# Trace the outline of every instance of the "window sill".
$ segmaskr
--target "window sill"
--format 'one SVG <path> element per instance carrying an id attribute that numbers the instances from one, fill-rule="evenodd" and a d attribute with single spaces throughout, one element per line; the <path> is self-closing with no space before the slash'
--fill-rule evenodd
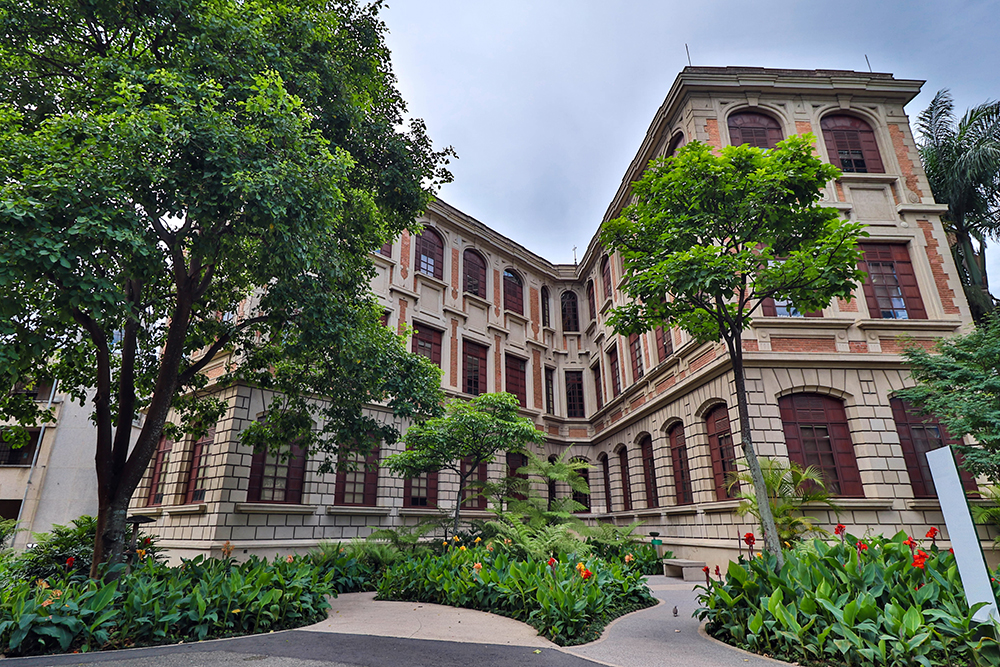
<path id="1" fill-rule="evenodd" d="M 134 508 L 130 510 L 130 514 L 138 516 L 160 517 L 163 513 L 163 506 L 153 506 L 151 507 Z"/>
<path id="2" fill-rule="evenodd" d="M 418 294 L 399 285 L 394 284 L 389 286 L 389 290 L 390 294 L 394 293 L 398 293 L 408 297 L 416 301 L 420 300 Z"/>
<path id="3" fill-rule="evenodd" d="M 329 515 L 388 515 L 390 512 L 390 508 L 386 507 L 356 506 L 350 505 L 341 505 L 337 506 L 327 506 L 325 512 Z"/>
<path id="4" fill-rule="evenodd" d="M 940 510 L 940 504 L 938 499 L 934 498 L 914 498 L 906 500 L 906 508 L 910 510 Z M 974 505 L 989 506 L 995 504 L 988 499 L 967 497 L 969 504 Z"/>
<path id="5" fill-rule="evenodd" d="M 840 508 L 846 510 L 888 510 L 892 508 L 895 499 L 877 498 L 845 498 L 831 497 L 831 501 Z M 825 503 L 811 502 L 803 504 L 803 507 L 811 509 L 831 509 Z"/>
<path id="6" fill-rule="evenodd" d="M 409 516 L 428 517 L 435 516 L 439 517 L 443 516 L 447 516 L 447 514 L 437 507 L 404 507 L 399 510 L 399 516 Z"/>
<path id="7" fill-rule="evenodd" d="M 521 324 L 525 324 L 529 322 L 529 319 L 522 314 L 515 311 L 504 308 L 503 312 L 505 316 L 513 319 Z"/>
<path id="8" fill-rule="evenodd" d="M 660 513 L 664 515 L 692 515 L 697 514 L 697 506 L 693 504 L 686 504 L 682 505 L 677 505 L 665 507 L 660 509 Z"/>
<path id="9" fill-rule="evenodd" d="M 480 306 L 489 309 L 493 304 L 489 302 L 486 298 L 470 292 L 463 292 L 463 296 L 467 299 Z"/>
<path id="10" fill-rule="evenodd" d="M 919 319 L 888 319 L 874 318 L 859 321 L 857 325 L 861 330 L 877 329 L 904 330 L 954 331 L 963 326 L 961 321 L 950 321 Z"/>
<path id="11" fill-rule="evenodd" d="M 425 281 L 444 290 L 451 288 L 445 280 L 429 275 L 418 270 L 414 271 L 416 277 L 420 282 Z"/>
<path id="12" fill-rule="evenodd" d="M 722 513 L 735 511 L 739 507 L 742 502 L 741 500 L 726 500 L 724 501 L 718 501 L 706 504 L 701 506 L 702 512 L 706 514 Z"/>
<path id="13" fill-rule="evenodd" d="M 316 506 L 310 505 L 257 502 L 248 502 L 244 503 L 236 503 L 234 513 L 251 514 L 301 514 L 306 515 L 315 513 Z"/>
<path id="14" fill-rule="evenodd" d="M 203 514 L 207 513 L 208 507 L 207 503 L 194 503 L 190 504 L 168 507 L 164 508 L 164 512 L 169 515 L 186 515 Z"/>

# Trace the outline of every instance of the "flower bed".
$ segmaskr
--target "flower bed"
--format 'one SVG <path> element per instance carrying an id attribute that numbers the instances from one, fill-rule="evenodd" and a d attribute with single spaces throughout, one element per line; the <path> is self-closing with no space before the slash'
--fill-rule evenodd
<path id="1" fill-rule="evenodd" d="M 656 604 L 640 571 L 629 564 L 608 562 L 594 557 L 579 560 L 565 555 L 547 561 L 515 560 L 506 553 L 488 546 L 455 546 L 443 555 L 430 555 L 397 563 L 388 569 L 378 587 L 378 599 L 418 601 L 470 608 L 500 614 L 528 623 L 553 642 L 562 645 L 586 643 L 599 637 L 605 625 L 620 615 Z"/>
<path id="2" fill-rule="evenodd" d="M 815 665 L 961 665 L 1000 664 L 997 641 L 971 620 L 976 608 L 967 607 L 953 554 L 933 545 L 937 530 L 927 533 L 932 545 L 926 548 L 901 533 L 892 538 L 861 539 L 848 535 L 841 525 L 836 529 L 841 541 L 830 544 L 815 539 L 786 552 L 784 568 L 776 574 L 774 557 L 766 555 L 729 564 L 728 571 L 716 581 L 706 572 L 707 582 L 700 597 L 699 618 L 708 620 L 708 631 L 717 638 L 740 647 L 788 661 Z"/>

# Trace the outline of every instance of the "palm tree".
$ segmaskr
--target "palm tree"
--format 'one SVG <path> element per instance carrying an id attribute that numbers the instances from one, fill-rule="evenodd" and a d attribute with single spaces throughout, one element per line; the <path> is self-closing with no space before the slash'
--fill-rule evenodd
<path id="1" fill-rule="evenodd" d="M 979 322 L 994 309 L 994 302 L 989 294 L 985 268 L 985 241 L 987 237 L 1000 240 L 1000 102 L 988 102 L 968 110 L 956 124 L 952 99 L 948 89 L 940 90 L 931 103 L 918 117 L 918 127 L 922 136 L 919 149 L 935 200 L 949 207 L 944 220 L 949 236 L 953 237 L 952 250 L 974 318 Z M 973 239 L 979 244 L 979 253 L 974 250 Z"/>

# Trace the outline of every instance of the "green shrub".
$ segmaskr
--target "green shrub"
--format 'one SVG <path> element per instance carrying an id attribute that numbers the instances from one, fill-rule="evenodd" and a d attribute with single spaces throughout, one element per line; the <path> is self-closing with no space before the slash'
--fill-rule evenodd
<path id="1" fill-rule="evenodd" d="M 318 567 L 304 558 L 278 559 L 271 563 L 253 558 L 243 563 L 199 557 L 172 568 L 148 557 L 129 575 L 107 585 L 72 573 L 59 573 L 46 581 L 18 582 L 9 588 L 0 603 L 0 644 L 9 656 L 117 648 L 264 632 L 301 626 L 324 619 L 328 605 L 325 596 L 336 594 L 332 583 L 337 574 L 335 569 Z"/>
<path id="2" fill-rule="evenodd" d="M 596 556 L 608 561 L 623 562 L 627 560 L 644 575 L 663 574 L 661 559 L 673 557 L 673 553 L 668 551 L 661 558 L 652 544 L 643 542 L 634 532 L 642 523 L 637 521 L 622 527 L 609 523 L 601 523 L 592 529 L 586 543 Z"/>
<path id="3" fill-rule="evenodd" d="M 589 557 L 582 561 L 565 554 L 551 565 L 541 560 L 517 560 L 496 547 L 491 551 L 481 544 L 470 549 L 451 547 L 447 554 L 407 560 L 388 568 L 378 588 L 378 599 L 419 601 L 476 609 L 504 615 L 530 624 L 542 634 L 560 645 L 580 644 L 594 640 L 609 621 L 625 613 L 656 604 L 638 570 L 620 563 L 611 563 Z"/>
<path id="4" fill-rule="evenodd" d="M 12 542 L 14 536 L 18 530 L 17 527 L 17 519 L 0 519 L 0 551 L 10 546 L 7 542 Z"/>
<path id="5" fill-rule="evenodd" d="M 980 605 L 970 609 L 966 604 L 954 556 L 933 546 L 926 553 L 901 533 L 890 539 L 879 537 L 862 541 L 850 535 L 831 545 L 820 540 L 803 541 L 798 548 L 785 552 L 785 563 L 779 574 L 775 572 L 776 562 L 771 554 L 730 564 L 722 581 L 710 580 L 702 589 L 698 618 L 709 620 L 708 632 L 725 642 L 784 660 L 812 664 L 907 666 L 911 665 L 1000 664 L 996 640 L 983 636 L 971 616 Z"/>

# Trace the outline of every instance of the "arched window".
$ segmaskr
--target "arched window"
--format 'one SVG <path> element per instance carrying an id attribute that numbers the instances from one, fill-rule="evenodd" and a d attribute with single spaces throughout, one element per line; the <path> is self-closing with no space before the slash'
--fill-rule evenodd
<path id="1" fill-rule="evenodd" d="M 882 162 L 873 130 L 869 124 L 857 117 L 844 115 L 825 116 L 821 121 L 821 127 L 830 160 L 833 165 L 848 173 L 886 173 Z"/>
<path id="2" fill-rule="evenodd" d="M 511 269 L 506 269 L 503 274 L 503 286 L 504 308 L 520 315 L 523 315 L 523 284 L 519 275 Z"/>
<path id="3" fill-rule="evenodd" d="M 626 448 L 622 447 L 618 453 L 622 482 L 622 490 L 624 511 L 632 511 L 632 506 L 628 457 Z"/>
<path id="4" fill-rule="evenodd" d="M 526 491 L 528 478 L 527 474 L 519 472 L 523 467 L 528 466 L 528 457 L 525 453 L 507 452 L 506 457 L 507 477 L 511 479 L 511 486 L 512 488 L 511 497 L 517 500 L 526 500 L 526 495 L 521 491 Z"/>
<path id="5" fill-rule="evenodd" d="M 550 512 L 557 496 L 557 484 L 555 479 L 549 478 L 547 481 L 547 508 Z M 548 458 L 548 464 L 555 464 L 559 458 L 554 455 L 550 455 Z"/>
<path id="6" fill-rule="evenodd" d="M 607 256 L 604 256 L 601 265 L 601 271 L 603 287 L 603 296 L 605 300 L 612 298 L 612 280 L 610 264 Z"/>
<path id="7" fill-rule="evenodd" d="M 926 457 L 927 452 L 949 445 L 962 444 L 957 440 L 953 439 L 935 417 L 921 415 L 907 403 L 899 398 L 891 398 L 890 402 L 897 431 L 915 498 L 933 498 L 937 496 Z M 966 469 L 959 469 L 963 486 L 967 492 L 977 492 L 978 488 L 975 479 Z"/>
<path id="8" fill-rule="evenodd" d="M 739 490 L 740 485 L 736 484 L 729 488 L 731 477 L 737 473 L 736 454 L 731 431 L 727 405 L 720 404 L 709 411 L 705 418 L 707 431 L 712 459 L 714 479 L 717 499 L 722 500 L 733 498 Z"/>
<path id="9" fill-rule="evenodd" d="M 587 289 L 587 295 L 590 321 L 593 321 L 596 317 L 596 309 L 595 290 L 593 281 L 591 279 L 587 284 L 586 291 Z"/>
<path id="10" fill-rule="evenodd" d="M 463 288 L 465 292 L 476 295 L 481 298 L 486 298 L 486 265 L 485 261 L 480 254 L 472 250 L 465 250 L 463 254 Z"/>
<path id="11" fill-rule="evenodd" d="M 651 436 L 647 435 L 640 441 L 640 447 L 646 491 L 647 508 L 654 508 L 659 506 L 657 483 L 652 442 Z"/>
<path id="12" fill-rule="evenodd" d="M 607 454 L 602 454 L 598 457 L 601 466 L 604 483 L 605 501 L 607 513 L 611 513 L 613 511 L 612 504 L 611 483 L 610 476 L 610 466 L 609 459 Z"/>
<path id="13" fill-rule="evenodd" d="M 578 510 L 577 513 L 590 513 L 591 507 L 590 494 L 579 491 L 573 490 L 572 496 L 574 501 L 583 506 L 583 509 Z M 589 490 L 590 485 L 589 474 L 589 469 L 582 469 L 577 471 Z M 575 458 L 574 461 L 586 462 L 585 459 Z"/>
<path id="14" fill-rule="evenodd" d="M 686 142 L 683 133 L 677 133 L 671 140 L 664 157 L 672 157 L 680 147 L 682 147 Z"/>
<path id="15" fill-rule="evenodd" d="M 680 505 L 691 504 L 693 500 L 693 494 L 683 426 L 679 421 L 668 430 L 668 438 L 670 443 L 676 498 L 676 503 Z"/>
<path id="16" fill-rule="evenodd" d="M 778 402 L 789 459 L 803 466 L 815 466 L 822 472 L 824 484 L 828 492 L 834 495 L 863 497 L 864 493 L 854 451 L 843 403 L 838 399 L 825 395 L 809 393 L 801 393 L 781 397 Z"/>
<path id="17" fill-rule="evenodd" d="M 423 232 L 416 238 L 416 270 L 429 276 L 439 279 L 443 279 L 443 243 L 441 238 L 436 232 L 429 228 L 425 228 Z"/>
<path id="18" fill-rule="evenodd" d="M 728 125 L 731 145 L 736 146 L 747 144 L 752 147 L 772 150 L 783 137 L 779 123 L 771 117 L 760 113 L 747 111 L 733 114 L 728 118 Z"/>
<path id="19" fill-rule="evenodd" d="M 579 331 L 579 327 L 578 298 L 574 291 L 565 291 L 561 296 L 561 303 L 562 325 L 563 331 L 572 332 Z"/>
<path id="20" fill-rule="evenodd" d="M 547 287 L 543 286 L 541 289 L 541 305 L 542 325 L 545 327 L 551 327 L 550 304 L 550 294 Z"/>

